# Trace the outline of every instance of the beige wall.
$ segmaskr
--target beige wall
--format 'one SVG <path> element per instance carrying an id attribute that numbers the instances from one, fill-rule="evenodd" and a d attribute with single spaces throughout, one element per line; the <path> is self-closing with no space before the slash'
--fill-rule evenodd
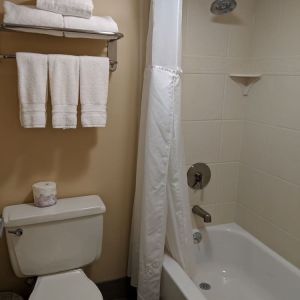
<path id="1" fill-rule="evenodd" d="M 208 187 L 202 192 L 191 192 L 191 203 L 200 205 L 212 213 L 214 224 L 231 222 L 234 220 L 237 198 L 239 167 L 245 100 L 239 85 L 231 80 L 228 74 L 242 71 L 250 54 L 249 49 L 253 19 L 254 0 L 240 0 L 237 10 L 233 14 L 221 17 L 213 16 L 210 12 L 211 0 L 184 0 L 184 43 L 183 60 L 184 64 L 183 91 L 183 125 L 188 166 L 197 162 L 209 163 L 212 171 L 212 180 Z M 195 217 L 198 222 L 199 217 Z"/>
<path id="2" fill-rule="evenodd" d="M 253 29 L 252 52 L 252 67 L 255 72 L 263 73 L 263 77 L 252 89 L 247 100 L 245 121 L 244 142 L 241 161 L 241 167 L 239 191 L 239 203 L 237 217 L 238 222 L 268 245 L 300 268 L 300 100 L 300 42 L 299 38 L 300 18 L 300 2 L 293 0 L 259 0 L 256 5 L 255 24 Z"/>
<path id="3" fill-rule="evenodd" d="M 124 0 L 114 1 L 96 0 L 95 5 L 95 15 L 110 15 L 114 17 L 125 36 L 119 43 L 118 53 L 119 66 L 117 71 L 111 75 L 108 108 L 108 126 L 104 129 L 55 130 L 50 127 L 41 130 L 21 129 L 18 118 L 17 77 L 15 61 L 4 61 L 0 63 L 0 135 L 1 145 L 0 154 L 1 158 L 0 169 L 0 211 L 4 206 L 32 201 L 31 183 L 41 180 L 55 180 L 58 184 L 59 196 L 63 197 L 92 194 L 99 194 L 103 199 L 107 207 L 105 218 L 103 252 L 101 259 L 88 269 L 88 273 L 94 281 L 98 282 L 122 277 L 126 275 L 127 253 L 134 185 L 136 155 L 137 125 L 139 106 L 139 89 L 140 69 L 139 65 L 140 45 L 139 0 Z M 31 51 L 47 53 L 59 53 L 100 55 L 104 45 L 100 41 L 80 40 L 69 40 L 51 37 L 17 33 L 0 33 L 0 52 Z M 10 267 L 5 242 L 2 238 L 0 242 L 0 290 L 25 288 L 21 281 L 15 278 Z"/>

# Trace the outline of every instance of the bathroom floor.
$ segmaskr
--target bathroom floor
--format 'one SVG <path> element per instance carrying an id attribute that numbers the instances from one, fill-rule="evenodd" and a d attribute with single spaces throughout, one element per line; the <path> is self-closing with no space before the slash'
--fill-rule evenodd
<path id="1" fill-rule="evenodd" d="M 99 289 L 100 289 L 103 296 L 104 300 L 135 300 L 137 299 L 136 295 L 136 291 L 135 288 L 131 287 L 130 284 L 129 278 L 123 278 L 116 280 L 102 283 L 98 284 Z"/>
<path id="2" fill-rule="evenodd" d="M 116 300 L 132 300 L 132 298 L 115 298 L 117 299 L 113 299 Z M 104 300 L 107 300 L 105 297 Z"/>
<path id="3" fill-rule="evenodd" d="M 104 300 L 135 300 L 138 298 L 129 296 L 127 297 L 118 298 L 114 298 L 108 297 L 109 298 L 105 297 L 104 296 Z"/>

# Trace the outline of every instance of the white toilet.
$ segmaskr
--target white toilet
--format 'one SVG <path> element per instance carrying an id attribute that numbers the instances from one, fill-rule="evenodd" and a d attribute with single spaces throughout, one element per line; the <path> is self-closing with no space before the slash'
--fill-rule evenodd
<path id="1" fill-rule="evenodd" d="M 103 215 L 106 209 L 104 204 L 98 196 L 87 196 L 59 200 L 55 206 L 44 208 L 38 208 L 30 204 L 15 205 L 4 208 L 3 215 L 11 264 L 17 277 L 31 277 L 38 276 L 34 289 L 29 300 L 99 300 L 103 298 L 97 286 L 90 280 L 80 268 L 92 263 L 99 258 L 102 249 Z"/>

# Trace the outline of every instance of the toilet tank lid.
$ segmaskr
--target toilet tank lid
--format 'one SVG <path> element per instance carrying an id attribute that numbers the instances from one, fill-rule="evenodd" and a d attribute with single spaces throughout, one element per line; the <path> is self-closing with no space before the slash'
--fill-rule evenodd
<path id="1" fill-rule="evenodd" d="M 100 214 L 104 214 L 106 210 L 105 206 L 103 202 L 99 196 L 95 195 L 87 196 L 69 198 L 59 199 L 56 205 L 50 207 L 42 208 L 37 207 L 32 204 L 24 204 L 9 206 L 4 208 L 3 213 L 3 218 L 5 227 L 12 227 L 36 224 L 63 220 Z"/>

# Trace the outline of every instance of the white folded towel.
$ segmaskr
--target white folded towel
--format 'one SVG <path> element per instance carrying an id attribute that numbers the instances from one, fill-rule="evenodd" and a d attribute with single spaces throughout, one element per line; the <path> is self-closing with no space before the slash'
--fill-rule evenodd
<path id="1" fill-rule="evenodd" d="M 63 16 L 55 13 L 44 11 L 37 9 L 31 6 L 17 5 L 9 1 L 4 1 L 4 23 L 9 24 L 14 24 L 42 26 L 59 28 L 63 28 L 64 26 Z M 59 31 L 46 31 L 36 29 L 22 28 L 18 28 L 14 30 L 20 31 L 47 34 L 57 36 L 63 36 L 63 33 Z"/>
<path id="2" fill-rule="evenodd" d="M 70 17 L 66 16 L 67 17 L 64 17 L 65 28 L 70 29 L 82 30 L 86 30 L 93 31 L 97 33 L 106 32 L 118 32 L 118 26 L 114 20 L 110 17 L 109 16 L 105 17 L 100 17 L 94 16 L 89 19 L 78 18 L 74 17 Z M 70 32 L 66 32 L 65 35 L 66 37 L 75 38 L 85 38 L 98 39 L 102 37 L 100 37 L 96 35 L 90 34 L 83 34 Z"/>
<path id="3" fill-rule="evenodd" d="M 93 0 L 37 0 L 37 8 L 44 10 L 50 11 L 64 15 L 79 17 L 84 18 L 90 18 L 92 15 L 93 10 L 94 6 L 93 4 Z"/>
<path id="4" fill-rule="evenodd" d="M 75 56 L 61 55 L 48 55 L 49 65 L 49 71 L 50 87 L 52 106 L 52 122 L 53 128 L 61 128 L 65 129 L 70 128 L 76 128 L 77 124 L 77 110 L 79 95 L 79 58 Z"/>
<path id="5" fill-rule="evenodd" d="M 80 59 L 80 88 L 81 110 L 81 122 L 83 127 L 105 127 L 107 119 L 107 109 L 106 111 L 107 103 L 108 92 L 109 76 L 109 59 L 104 57 L 95 57 L 81 56 Z"/>
<path id="6" fill-rule="evenodd" d="M 46 110 L 47 94 L 48 72 L 48 60 L 47 55 L 28 53 L 16 53 L 18 73 L 19 98 L 20 104 L 20 119 L 22 127 L 27 128 L 45 128 L 46 124 Z"/>

